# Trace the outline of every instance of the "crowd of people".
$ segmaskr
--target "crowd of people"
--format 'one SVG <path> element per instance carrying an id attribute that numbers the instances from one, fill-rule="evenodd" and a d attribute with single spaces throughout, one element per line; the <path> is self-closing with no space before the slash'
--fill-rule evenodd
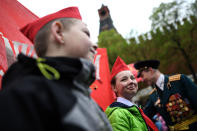
<path id="1" fill-rule="evenodd" d="M 138 71 L 138 77 L 141 77 L 143 82 L 154 88 L 143 111 L 139 106 L 132 102 L 132 99 L 138 91 L 138 84 L 134 75 L 122 59 L 118 56 L 111 71 L 111 86 L 117 98 L 115 102 L 108 106 L 106 110 L 102 111 L 100 107 L 90 96 L 91 93 L 89 87 L 95 79 L 95 68 L 93 62 L 97 47 L 90 39 L 90 33 L 86 25 L 82 20 L 80 13 L 77 7 L 69 7 L 43 17 L 33 22 L 29 23 L 20 30 L 34 45 L 38 58 L 32 58 L 19 53 L 16 63 L 12 64 L 3 77 L 2 84 L 2 89 L 0 93 L 0 101 L 1 105 L 0 112 L 0 131 L 7 131 L 15 130 L 26 131 L 33 131 L 56 130 L 64 131 L 68 130 L 75 131 L 153 131 L 169 130 L 171 131 L 184 130 L 189 130 L 193 131 L 197 129 L 197 99 L 194 98 L 197 93 L 197 85 L 183 74 L 179 74 L 170 76 L 162 74 L 158 69 L 160 62 L 157 60 L 148 60 L 135 62 L 134 66 Z"/>

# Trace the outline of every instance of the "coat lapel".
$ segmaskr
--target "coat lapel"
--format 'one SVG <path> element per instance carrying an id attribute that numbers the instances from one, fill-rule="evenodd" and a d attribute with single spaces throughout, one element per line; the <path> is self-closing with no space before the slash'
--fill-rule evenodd
<path id="1" fill-rule="evenodd" d="M 168 100 L 169 96 L 170 98 L 171 92 L 170 90 L 167 86 L 168 80 L 169 80 L 168 76 L 165 75 L 164 82 L 164 88 L 162 100 L 162 104 L 166 104 Z"/>

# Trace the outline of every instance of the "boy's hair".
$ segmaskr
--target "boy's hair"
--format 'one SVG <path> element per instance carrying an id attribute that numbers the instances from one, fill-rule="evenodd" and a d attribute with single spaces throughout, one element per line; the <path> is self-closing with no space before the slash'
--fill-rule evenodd
<path id="1" fill-rule="evenodd" d="M 35 50 L 38 56 L 41 57 L 45 56 L 45 55 L 47 51 L 48 46 L 47 43 L 49 43 L 49 37 L 51 24 L 55 21 L 60 21 L 62 23 L 64 31 L 65 30 L 69 30 L 71 26 L 72 25 L 78 20 L 74 18 L 58 18 L 60 19 L 56 19 L 51 21 L 45 25 L 40 29 L 36 35 L 34 42 L 34 44 Z"/>

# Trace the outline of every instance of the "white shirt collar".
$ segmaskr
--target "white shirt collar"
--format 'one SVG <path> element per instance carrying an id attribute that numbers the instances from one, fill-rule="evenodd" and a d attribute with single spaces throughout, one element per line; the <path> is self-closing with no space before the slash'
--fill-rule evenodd
<path id="1" fill-rule="evenodd" d="M 163 92 L 164 88 L 164 75 L 162 74 L 161 73 L 156 83 L 156 84 Z"/>
<path id="2" fill-rule="evenodd" d="M 133 106 L 134 104 L 130 101 L 122 97 L 117 97 L 117 102 L 119 102 L 129 106 Z"/>

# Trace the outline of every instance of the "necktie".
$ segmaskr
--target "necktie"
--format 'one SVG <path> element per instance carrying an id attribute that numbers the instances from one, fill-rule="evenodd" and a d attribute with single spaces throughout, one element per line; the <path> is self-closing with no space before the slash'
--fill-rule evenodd
<path id="1" fill-rule="evenodd" d="M 150 118 L 146 116 L 141 108 L 139 108 L 139 110 L 146 123 L 151 130 L 155 131 L 159 131 L 157 127 L 155 125 L 150 119 Z"/>

